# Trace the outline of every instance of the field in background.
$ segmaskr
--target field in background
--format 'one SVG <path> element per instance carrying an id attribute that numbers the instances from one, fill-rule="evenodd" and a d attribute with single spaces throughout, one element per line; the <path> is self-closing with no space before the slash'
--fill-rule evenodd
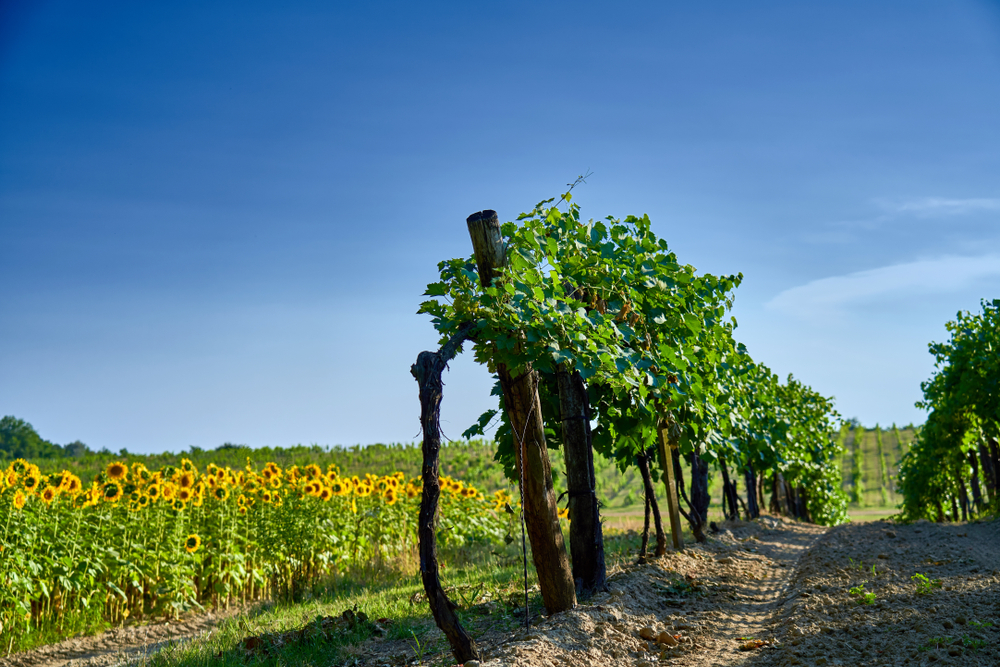
<path id="1" fill-rule="evenodd" d="M 859 426 L 852 428 L 843 428 L 839 435 L 845 447 L 842 463 L 843 488 L 850 501 L 848 513 L 853 521 L 872 521 L 893 514 L 903 497 L 897 493 L 897 478 L 899 463 L 916 436 L 916 430 L 912 425 L 901 428 L 894 426 L 882 430 L 877 424 L 873 430 Z"/>
<path id="2" fill-rule="evenodd" d="M 331 463 L 339 466 L 343 475 L 371 473 L 381 475 L 402 471 L 408 478 L 419 477 L 422 459 L 420 444 L 396 443 L 346 447 L 296 446 L 284 448 L 252 448 L 228 444 L 214 450 L 193 449 L 180 454 L 137 455 L 123 451 L 118 454 L 106 452 L 48 460 L 36 460 L 46 474 L 67 468 L 88 483 L 96 473 L 115 460 L 138 461 L 153 469 L 168 465 L 179 465 L 182 457 L 190 458 L 201 470 L 210 463 L 240 469 L 250 462 L 259 468 L 271 460 L 283 468 L 314 463 L 325 469 Z M 893 514 L 901 496 L 896 493 L 896 477 L 900 460 L 915 436 L 913 426 L 884 428 L 844 427 L 836 436 L 846 446 L 842 461 L 843 489 L 850 499 L 849 514 L 854 521 L 874 520 Z M 504 488 L 516 494 L 516 488 L 506 480 L 501 466 L 493 460 L 493 442 L 482 440 L 445 443 L 441 452 L 441 472 L 474 485 L 486 494 Z M 637 516 L 641 526 L 643 507 L 641 478 L 634 467 L 623 474 L 606 458 L 595 455 L 595 468 L 598 495 L 604 508 L 608 525 L 621 528 L 635 526 Z M 721 477 L 716 474 L 710 478 L 711 518 L 721 517 Z M 559 494 L 565 491 L 564 465 L 559 451 L 551 450 L 554 484 Z M 684 465 L 685 480 L 689 479 L 689 467 Z M 661 511 L 665 511 L 665 498 L 660 497 Z M 744 492 L 741 478 L 738 487 Z M 8 462 L 0 460 L 0 468 Z M 564 497 L 559 505 L 567 504 Z"/>

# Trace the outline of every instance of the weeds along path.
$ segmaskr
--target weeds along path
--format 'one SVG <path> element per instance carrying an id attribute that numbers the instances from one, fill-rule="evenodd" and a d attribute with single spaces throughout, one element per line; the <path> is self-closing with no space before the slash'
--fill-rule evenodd
<path id="1" fill-rule="evenodd" d="M 182 620 L 120 627 L 92 636 L 73 637 L 54 644 L 43 646 L 33 650 L 15 654 L 5 658 L 0 653 L 0 667 L 105 667 L 131 662 L 153 653 L 173 643 L 186 641 L 208 633 L 223 620 L 246 610 L 234 607 L 230 610 L 188 615 Z"/>

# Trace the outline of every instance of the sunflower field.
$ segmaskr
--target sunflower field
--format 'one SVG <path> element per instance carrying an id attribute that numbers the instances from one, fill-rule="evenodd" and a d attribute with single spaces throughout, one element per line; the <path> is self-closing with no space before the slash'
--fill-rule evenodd
<path id="1" fill-rule="evenodd" d="M 243 471 L 209 464 L 202 472 L 189 460 L 154 471 L 140 463 L 112 462 L 88 485 L 69 471 L 44 476 L 36 465 L 18 458 L 0 474 L 0 638 L 7 639 L 41 625 L 60 625 L 65 617 L 82 612 L 99 613 L 110 623 L 250 600 L 294 595 L 328 575 L 355 567 L 378 567 L 414 550 L 421 489 L 419 478 L 407 480 L 403 473 L 342 477 L 334 464 L 323 470 L 316 464 L 283 469 L 271 462 L 258 471 L 248 462 Z M 438 543 L 445 547 L 502 541 L 508 530 L 510 496 L 502 490 L 488 496 L 464 482 L 443 476 Z"/>

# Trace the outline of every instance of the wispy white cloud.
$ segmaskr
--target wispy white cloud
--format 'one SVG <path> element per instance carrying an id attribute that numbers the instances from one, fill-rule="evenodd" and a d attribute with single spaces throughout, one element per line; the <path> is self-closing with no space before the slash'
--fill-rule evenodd
<path id="1" fill-rule="evenodd" d="M 909 214 L 924 217 L 955 216 L 987 211 L 1000 211 L 1000 198 L 974 198 L 958 199 L 935 197 L 920 198 L 905 200 L 880 200 L 879 204 L 887 211 L 900 214 Z"/>
<path id="2" fill-rule="evenodd" d="M 1000 198 L 958 198 L 924 197 L 922 198 L 900 199 L 880 198 L 873 202 L 882 212 L 871 216 L 841 220 L 827 224 L 827 229 L 806 231 L 805 240 L 815 243 L 849 243 L 858 241 L 860 232 L 877 230 L 891 225 L 906 224 L 914 218 L 930 220 L 972 215 L 979 213 L 1000 212 Z"/>
<path id="3" fill-rule="evenodd" d="M 781 292 L 764 305 L 767 309 L 810 320 L 827 317 L 841 312 L 852 305 L 873 301 L 883 297 L 901 298 L 955 292 L 985 278 L 1000 277 L 1000 254 L 991 254 L 974 257 L 952 256 L 921 260 L 820 279 Z"/>

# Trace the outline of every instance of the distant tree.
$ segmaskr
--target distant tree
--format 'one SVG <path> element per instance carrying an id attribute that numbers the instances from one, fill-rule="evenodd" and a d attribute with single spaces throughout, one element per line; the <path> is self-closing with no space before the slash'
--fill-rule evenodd
<path id="1" fill-rule="evenodd" d="M 248 445 L 244 444 L 239 444 L 227 442 L 216 448 L 216 450 L 230 450 L 249 449 Z"/>
<path id="2" fill-rule="evenodd" d="M 32 459 L 60 457 L 63 453 L 62 448 L 41 438 L 30 423 L 12 416 L 5 416 L 0 421 L 0 458 L 21 458 Z"/>
<path id="3" fill-rule="evenodd" d="M 78 457 L 82 457 L 91 451 L 83 442 L 77 440 L 69 444 L 63 445 L 63 451 L 65 456 Z"/>

